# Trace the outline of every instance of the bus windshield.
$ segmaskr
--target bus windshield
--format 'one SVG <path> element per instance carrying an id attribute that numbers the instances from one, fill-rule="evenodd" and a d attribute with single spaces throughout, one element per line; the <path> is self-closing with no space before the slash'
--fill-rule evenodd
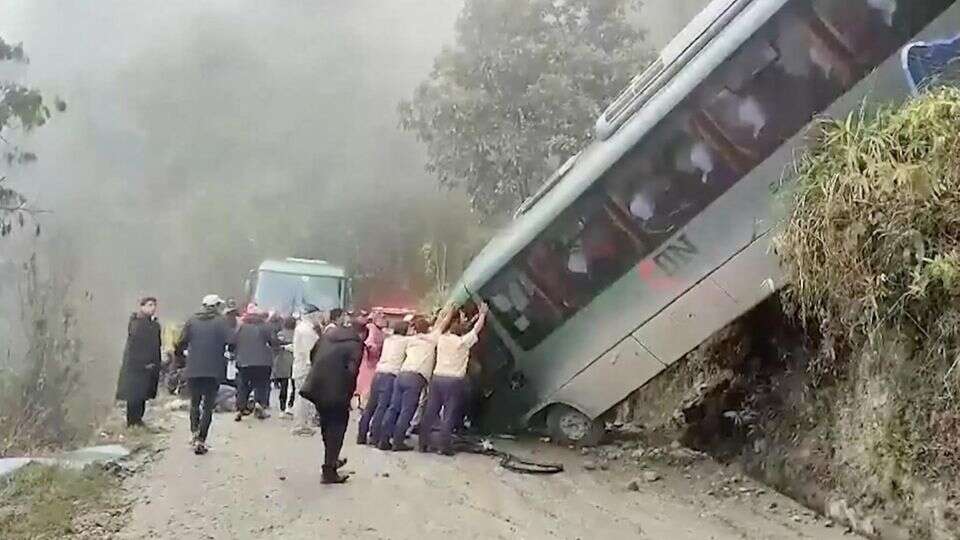
<path id="1" fill-rule="evenodd" d="M 253 300 L 260 308 L 286 313 L 300 311 L 308 304 L 315 306 L 321 310 L 326 310 L 342 307 L 341 298 L 342 280 L 336 277 L 300 275 L 268 271 L 259 271 L 257 285 Z"/>

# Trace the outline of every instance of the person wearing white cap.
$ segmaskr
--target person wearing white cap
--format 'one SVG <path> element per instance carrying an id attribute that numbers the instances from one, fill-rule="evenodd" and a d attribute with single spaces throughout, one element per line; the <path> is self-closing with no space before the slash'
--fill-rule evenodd
<path id="1" fill-rule="evenodd" d="M 202 301 L 202 309 L 187 321 L 176 347 L 176 356 L 183 357 L 186 350 L 186 362 L 185 375 L 191 395 L 190 410 L 190 425 L 194 454 L 201 455 L 207 453 L 206 441 L 211 423 L 219 385 L 226 377 L 227 361 L 225 355 L 226 348 L 233 343 L 233 332 L 226 321 L 218 312 L 222 301 L 219 296 L 211 294 L 204 297 Z"/>

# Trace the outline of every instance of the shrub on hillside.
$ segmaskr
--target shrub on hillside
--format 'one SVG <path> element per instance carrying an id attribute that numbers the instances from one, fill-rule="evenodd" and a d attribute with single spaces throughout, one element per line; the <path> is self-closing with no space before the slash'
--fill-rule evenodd
<path id="1" fill-rule="evenodd" d="M 960 88 L 938 88 L 899 107 L 884 109 L 869 115 L 861 111 L 842 120 L 823 120 L 814 147 L 798 161 L 794 206 L 776 244 L 789 278 L 785 297 L 805 322 L 818 324 L 838 354 L 829 355 L 815 369 L 846 381 L 850 402 L 839 405 L 836 418 L 837 470 L 852 477 L 850 484 L 876 481 L 876 489 L 908 500 L 917 479 L 956 485 L 960 466 L 960 212 Z"/>

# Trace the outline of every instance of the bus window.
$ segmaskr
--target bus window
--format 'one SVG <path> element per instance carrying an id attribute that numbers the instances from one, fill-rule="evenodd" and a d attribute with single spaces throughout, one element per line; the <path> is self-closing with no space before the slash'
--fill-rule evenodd
<path id="1" fill-rule="evenodd" d="M 692 121 L 684 115 L 678 113 L 648 138 L 645 144 L 634 149 L 607 177 L 605 184 L 614 205 L 622 209 L 634 228 L 647 241 L 634 264 L 682 226 L 694 215 L 737 180 L 739 175 L 715 147 L 714 143 L 698 137 L 684 127 Z"/>
<path id="2" fill-rule="evenodd" d="M 701 125 L 714 126 L 751 162 L 751 168 L 763 160 L 806 125 L 864 74 L 863 69 L 820 20 L 808 2 L 797 2 L 785 8 L 764 28 L 743 45 L 725 66 L 712 76 L 691 105 L 697 109 L 693 116 Z"/>
<path id="3" fill-rule="evenodd" d="M 737 149 L 741 153 L 750 157 L 751 167 L 760 161 L 760 155 L 755 142 L 765 127 L 768 121 L 767 114 L 754 96 L 737 94 L 724 87 L 707 102 L 703 108 L 707 118 L 719 127 L 723 134 Z"/>
<path id="4" fill-rule="evenodd" d="M 480 294 L 491 307 L 491 311 L 501 324 L 521 346 L 526 349 L 538 343 L 558 326 L 563 320 L 561 309 L 551 301 L 543 291 L 539 289 L 526 273 L 509 265 L 502 273 L 495 277 L 481 289 Z"/>
<path id="5" fill-rule="evenodd" d="M 819 36 L 822 40 L 835 39 L 863 66 L 868 69 L 874 67 L 892 54 L 907 40 L 920 31 L 944 10 L 952 4 L 954 0 L 813 0 L 813 8 L 819 22 L 830 37 Z"/>
<path id="6" fill-rule="evenodd" d="M 808 115 L 826 108 L 843 90 L 852 86 L 862 71 L 856 64 L 855 59 L 834 41 L 826 38 L 823 25 L 812 11 L 800 5 L 793 10 L 786 10 L 777 18 L 771 42 L 780 53 L 778 67 L 795 87 L 790 97 L 801 98 L 800 108 Z"/>
<path id="7" fill-rule="evenodd" d="M 634 220 L 639 229 L 648 236 L 655 237 L 671 233 L 675 227 L 671 222 L 669 218 L 677 208 L 679 199 L 671 195 L 671 187 L 669 178 L 660 174 L 653 173 L 646 177 L 640 177 L 638 184 L 629 188 L 623 201 L 628 209 L 630 217 Z"/>
<path id="8" fill-rule="evenodd" d="M 713 152 L 706 143 L 699 141 L 682 145 L 678 148 L 674 158 L 677 169 L 689 173 L 698 174 L 700 183 L 706 186 L 721 186 L 726 184 L 731 180 L 729 172 L 721 171 Z"/>
<path id="9" fill-rule="evenodd" d="M 601 192 L 588 194 L 567 211 L 540 241 L 547 241 L 562 251 L 559 255 L 566 261 L 566 277 L 569 287 L 575 289 L 579 305 L 584 305 L 628 271 L 635 263 L 638 257 L 637 251 L 643 242 L 634 237 L 628 223 L 618 220 L 606 194 Z"/>
<path id="10" fill-rule="evenodd" d="M 762 161 L 880 63 L 896 51 L 897 47 L 918 31 L 951 4 L 952 0 L 935 0 L 931 2 L 908 2 L 904 0 L 810 0 L 794 2 L 787 6 L 767 25 L 742 46 L 725 65 L 712 75 L 690 102 L 694 127 L 712 141 L 715 148 L 725 155 L 737 170 L 745 169 L 737 156 L 716 142 L 725 139 L 741 154 L 752 162 L 748 169 Z M 712 128 L 723 133 L 719 138 Z"/>
<path id="11" fill-rule="evenodd" d="M 756 83 L 759 77 L 768 72 L 768 68 L 778 60 L 778 52 L 762 36 L 756 36 L 746 43 L 711 79 L 715 80 L 716 94 L 706 96 L 704 110 L 719 126 L 729 140 L 744 153 L 753 157 L 752 164 L 756 164 L 758 157 L 764 155 L 767 149 L 778 145 L 776 129 L 783 111 L 773 106 L 765 97 L 764 87 Z"/>
<path id="12" fill-rule="evenodd" d="M 584 212 L 578 217 L 581 226 L 580 245 L 585 259 L 587 272 L 589 277 L 591 297 L 600 293 L 625 273 L 636 261 L 635 246 L 624 229 L 612 217 L 606 204 L 605 197 L 596 197 L 588 203 L 595 206 L 591 208 L 583 208 Z"/>
<path id="13" fill-rule="evenodd" d="M 564 316 L 568 315 L 576 311 L 579 305 L 575 289 L 571 287 L 571 283 L 566 274 L 567 261 L 562 257 L 562 249 L 553 242 L 547 241 L 536 241 L 530 246 L 524 258 L 526 272 L 531 279 Z"/>
<path id="14" fill-rule="evenodd" d="M 522 348 L 528 350 L 538 344 L 564 321 L 630 270 L 648 248 L 643 239 L 638 236 L 629 219 L 623 216 L 603 192 L 587 195 L 568 210 L 518 257 L 514 265 L 483 288 L 481 294 L 489 303 L 494 314 Z"/>
<path id="15" fill-rule="evenodd" d="M 898 42 L 897 36 L 892 30 L 899 6 L 897 0 L 814 0 L 813 5 L 817 17 L 830 36 L 818 36 L 822 40 L 836 39 L 860 64 L 867 66 L 875 65 L 887 57 L 896 49 Z"/>

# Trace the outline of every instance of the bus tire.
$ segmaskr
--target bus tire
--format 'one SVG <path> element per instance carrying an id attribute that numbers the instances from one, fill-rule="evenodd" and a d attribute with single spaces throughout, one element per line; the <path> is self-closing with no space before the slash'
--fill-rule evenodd
<path id="1" fill-rule="evenodd" d="M 592 446 L 599 444 L 605 432 L 605 427 L 603 422 L 599 420 L 592 420 L 586 415 L 574 408 L 566 405 L 556 404 L 549 409 L 547 417 L 547 426 L 551 437 L 555 443 L 563 445 Z"/>

